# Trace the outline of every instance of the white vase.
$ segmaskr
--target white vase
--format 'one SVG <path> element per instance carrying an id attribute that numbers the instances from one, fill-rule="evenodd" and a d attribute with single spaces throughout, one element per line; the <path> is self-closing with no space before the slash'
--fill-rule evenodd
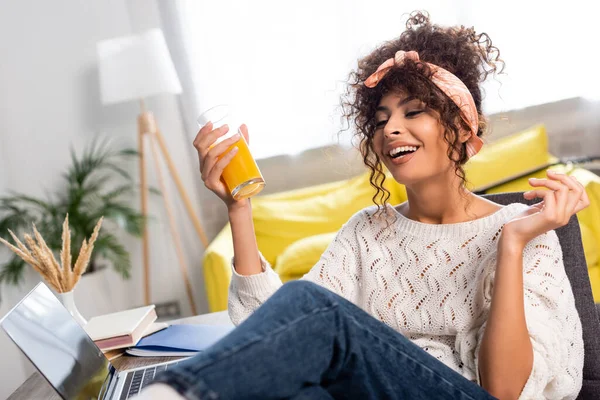
<path id="1" fill-rule="evenodd" d="M 128 295 L 127 287 L 123 288 L 124 283 L 122 278 L 116 273 L 107 268 L 103 268 L 92 273 L 87 273 L 83 275 L 75 287 L 75 301 L 78 309 L 82 315 L 89 319 L 94 316 L 102 315 L 125 309 L 129 303 L 123 302 L 122 297 Z"/>
<path id="2" fill-rule="evenodd" d="M 64 306 L 78 323 L 83 327 L 88 323 L 85 319 L 80 313 L 77 308 L 74 300 L 73 291 L 68 291 L 70 292 L 58 293 L 58 297 L 61 302 Z"/>

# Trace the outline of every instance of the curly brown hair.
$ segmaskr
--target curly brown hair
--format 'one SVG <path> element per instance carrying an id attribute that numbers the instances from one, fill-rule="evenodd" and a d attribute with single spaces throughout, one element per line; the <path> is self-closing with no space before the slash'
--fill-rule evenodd
<path id="1" fill-rule="evenodd" d="M 347 88 L 341 99 L 342 115 L 348 122 L 353 121 L 355 130 L 354 137 L 360 140 L 358 147 L 362 155 L 365 165 L 371 170 L 370 183 L 377 190 L 372 200 L 381 212 L 390 197 L 390 193 L 384 186 L 386 176 L 381 162 L 373 147 L 376 108 L 384 94 L 402 92 L 413 96 L 424 102 L 428 108 L 438 112 L 440 122 L 444 128 L 444 139 L 449 144 L 448 157 L 454 164 L 456 174 L 461 180 L 461 185 L 465 187 L 467 182 L 463 166 L 468 158 L 465 144 L 460 143 L 458 134 L 460 128 L 470 130 L 467 124 L 460 118 L 459 109 L 454 102 L 435 86 L 429 78 L 433 71 L 424 63 L 431 63 L 447 70 L 459 78 L 469 90 L 474 100 L 478 112 L 479 122 L 478 136 L 482 136 L 486 130 L 486 120 L 482 113 L 482 90 L 480 85 L 491 73 L 495 75 L 503 72 L 504 63 L 499 57 L 500 53 L 486 33 L 477 34 L 474 29 L 462 26 L 444 27 L 431 23 L 427 12 L 415 11 L 409 15 L 406 25 L 406 30 L 396 39 L 385 42 L 365 57 L 359 60 L 357 70 L 350 73 Z M 369 88 L 364 85 L 365 80 L 386 60 L 393 57 L 398 50 L 419 52 L 420 62 L 408 60 L 400 67 L 394 66 L 375 88 Z"/>

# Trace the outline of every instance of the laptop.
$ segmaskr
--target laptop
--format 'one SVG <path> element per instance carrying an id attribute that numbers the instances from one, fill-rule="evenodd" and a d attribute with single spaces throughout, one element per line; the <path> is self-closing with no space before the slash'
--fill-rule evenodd
<path id="1" fill-rule="evenodd" d="M 117 371 L 86 333 L 44 283 L 40 283 L 0 320 L 1 325 L 8 335 L 63 399 L 92 398 L 115 400 L 126 399 L 136 394 L 153 380 L 155 375 L 178 364 L 181 360 L 158 363 L 154 365 L 122 371 Z"/>

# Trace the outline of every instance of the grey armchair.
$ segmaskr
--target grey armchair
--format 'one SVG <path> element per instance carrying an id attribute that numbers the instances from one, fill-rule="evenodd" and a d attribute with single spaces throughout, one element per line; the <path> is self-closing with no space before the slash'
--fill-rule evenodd
<path id="1" fill-rule="evenodd" d="M 583 386 L 577 399 L 588 400 L 600 400 L 600 305 L 594 304 L 582 243 L 577 217 L 573 216 L 567 225 L 556 230 L 562 249 L 565 269 L 573 290 L 576 306 L 581 320 L 584 344 L 584 355 Z M 526 201 L 520 192 L 496 194 L 482 195 L 486 198 L 497 203 L 505 205 L 518 202 L 530 205 L 540 200 Z"/>

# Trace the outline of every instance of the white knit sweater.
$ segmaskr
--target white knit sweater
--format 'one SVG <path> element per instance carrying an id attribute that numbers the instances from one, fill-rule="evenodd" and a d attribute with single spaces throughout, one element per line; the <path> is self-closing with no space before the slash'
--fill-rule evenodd
<path id="1" fill-rule="evenodd" d="M 477 357 L 490 306 L 497 254 L 497 243 L 503 224 L 528 207 L 522 204 L 510 204 L 489 216 L 465 223 L 435 225 L 421 223 L 408 219 L 390 207 L 397 218 L 388 218 L 391 224 L 387 230 L 384 218 L 375 216 L 376 206 L 368 207 L 355 214 L 341 229 L 315 266 L 302 278 L 316 283 L 342 296 L 404 335 L 420 347 L 468 379 L 478 382 Z M 582 330 L 570 284 L 563 265 L 561 248 L 556 233 L 552 230 L 527 244 L 523 254 L 524 299 L 527 324 L 534 352 L 534 366 L 520 399 L 574 399 L 582 386 L 583 354 Z M 233 270 L 229 296 L 229 313 L 233 322 L 239 324 L 283 284 L 262 256 L 263 273 L 242 277 Z"/>

